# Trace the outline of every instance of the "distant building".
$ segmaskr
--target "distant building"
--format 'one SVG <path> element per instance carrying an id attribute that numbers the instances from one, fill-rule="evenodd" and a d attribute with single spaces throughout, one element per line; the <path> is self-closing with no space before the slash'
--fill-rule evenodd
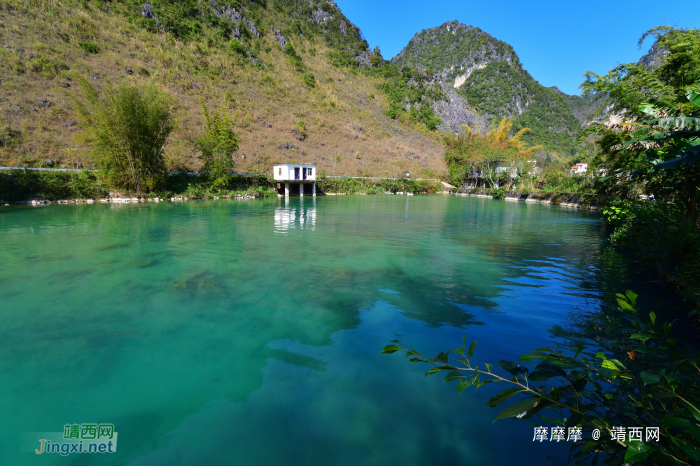
<path id="1" fill-rule="evenodd" d="M 588 163 L 577 163 L 577 164 L 571 167 L 570 173 L 573 175 L 585 175 L 588 169 Z"/>
<path id="2" fill-rule="evenodd" d="M 316 196 L 316 166 L 309 164 L 282 164 L 273 166 L 273 175 L 274 179 L 277 183 L 278 193 L 285 196 L 296 195 L 302 196 L 307 195 Z"/>

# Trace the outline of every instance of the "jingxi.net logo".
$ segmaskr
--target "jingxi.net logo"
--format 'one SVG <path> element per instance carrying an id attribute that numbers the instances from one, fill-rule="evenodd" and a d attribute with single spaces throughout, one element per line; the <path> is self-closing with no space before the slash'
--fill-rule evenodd
<path id="1" fill-rule="evenodd" d="M 65 424 L 63 432 L 43 432 L 21 433 L 21 450 L 25 452 L 33 452 L 37 454 L 48 454 L 52 453 L 67 456 L 71 454 L 92 453 L 116 453 L 118 433 L 115 431 L 114 424 L 100 423 L 84 423 L 82 424 Z"/>

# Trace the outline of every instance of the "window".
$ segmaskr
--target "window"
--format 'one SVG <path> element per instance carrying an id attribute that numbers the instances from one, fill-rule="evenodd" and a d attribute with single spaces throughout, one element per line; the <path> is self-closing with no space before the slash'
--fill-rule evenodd
<path id="1" fill-rule="evenodd" d="M 279 176 L 283 175 L 282 174 L 282 170 L 280 166 L 279 171 Z"/>
<path id="2" fill-rule="evenodd" d="M 312 176 L 312 168 L 308 168 L 308 175 L 309 177 Z"/>

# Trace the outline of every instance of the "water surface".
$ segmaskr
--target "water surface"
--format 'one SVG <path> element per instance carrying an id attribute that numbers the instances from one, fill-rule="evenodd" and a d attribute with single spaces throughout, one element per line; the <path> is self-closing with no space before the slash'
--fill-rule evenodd
<path id="1" fill-rule="evenodd" d="M 3 208 L 0 217 L 0 464 L 221 465 L 422 465 L 543 464 L 545 454 L 564 459 L 568 448 L 533 442 L 528 422 L 492 421 L 499 411 L 483 406 L 490 397 L 505 387 L 491 385 L 460 395 L 440 378 L 421 378 L 426 368 L 411 364 L 398 355 L 380 355 L 381 348 L 395 337 L 431 356 L 458 345 L 462 337 L 479 341 L 476 360 L 495 363 L 544 346 L 571 343 L 606 317 L 615 293 L 629 286 L 654 298 L 667 299 L 656 285 L 644 282 L 607 247 L 605 226 L 597 213 L 570 211 L 559 207 L 440 196 L 352 196 L 258 201 L 200 201 L 180 203 Z M 113 422 L 119 434 L 118 452 L 112 455 L 59 457 L 19 452 L 20 432 L 59 432 L 66 423 Z"/>

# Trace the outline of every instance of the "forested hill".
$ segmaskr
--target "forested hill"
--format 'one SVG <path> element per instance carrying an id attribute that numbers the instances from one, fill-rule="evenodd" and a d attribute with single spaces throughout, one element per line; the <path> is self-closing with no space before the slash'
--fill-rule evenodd
<path id="1" fill-rule="evenodd" d="M 472 110 L 490 120 L 505 117 L 515 118 L 514 131 L 527 126 L 533 131 L 523 139 L 533 144 L 543 144 L 547 149 L 565 156 L 573 155 L 576 151 L 576 137 L 583 124 L 594 119 L 601 104 L 588 99 L 564 94 L 556 88 L 547 88 L 538 83 L 523 67 L 514 49 L 508 44 L 475 27 L 453 21 L 417 33 L 400 53 L 391 60 L 399 66 L 412 66 L 430 69 L 439 74 L 444 81 L 466 99 L 468 105 Z"/>

